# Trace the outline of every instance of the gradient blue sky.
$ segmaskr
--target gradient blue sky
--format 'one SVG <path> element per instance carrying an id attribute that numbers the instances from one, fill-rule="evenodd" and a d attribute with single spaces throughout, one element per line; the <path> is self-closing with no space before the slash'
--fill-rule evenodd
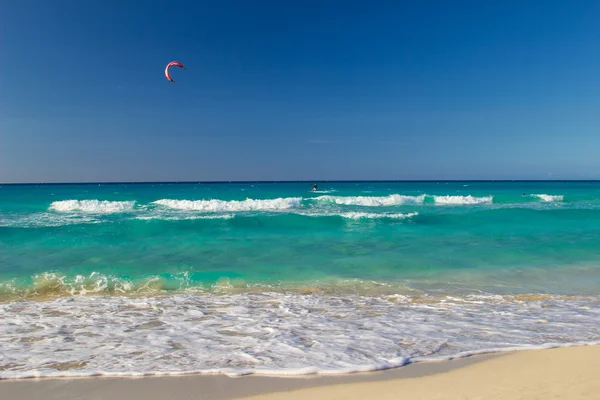
<path id="1" fill-rule="evenodd" d="M 302 1 L 208 1 L 6 0 L 0 14 L 0 182 L 232 180 L 424 179 L 600 179 L 600 2 L 596 1 Z M 167 82 L 162 69 L 170 60 L 182 61 L 189 69 L 172 71 L 175 83 Z"/>

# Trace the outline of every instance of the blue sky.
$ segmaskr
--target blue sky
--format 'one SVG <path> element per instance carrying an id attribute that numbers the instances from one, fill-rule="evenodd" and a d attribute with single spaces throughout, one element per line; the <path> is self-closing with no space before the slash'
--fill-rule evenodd
<path id="1" fill-rule="evenodd" d="M 21 0 L 4 2 L 0 20 L 0 182 L 236 180 L 424 179 L 598 179 L 600 173 L 600 3 L 596 1 L 325 1 L 107 1 Z M 180 60 L 189 69 L 173 71 L 174 84 L 167 81 L 162 72 L 170 60 Z"/>

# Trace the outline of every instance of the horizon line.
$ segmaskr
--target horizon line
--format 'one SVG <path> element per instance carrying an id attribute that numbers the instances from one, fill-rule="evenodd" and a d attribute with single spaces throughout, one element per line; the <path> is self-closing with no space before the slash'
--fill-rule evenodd
<path id="1" fill-rule="evenodd" d="M 452 182 L 478 182 L 482 183 L 489 182 L 586 182 L 600 182 L 600 179 L 440 179 L 427 179 L 411 180 L 409 179 L 355 180 L 332 179 L 334 180 L 240 180 L 198 181 L 193 180 L 171 181 L 98 181 L 68 182 L 20 182 L 6 183 L 0 182 L 0 186 L 7 186 L 11 185 L 15 186 L 38 185 L 120 185 L 129 184 L 133 185 L 150 184 L 236 184 L 259 183 L 358 183 L 421 183 Z"/>

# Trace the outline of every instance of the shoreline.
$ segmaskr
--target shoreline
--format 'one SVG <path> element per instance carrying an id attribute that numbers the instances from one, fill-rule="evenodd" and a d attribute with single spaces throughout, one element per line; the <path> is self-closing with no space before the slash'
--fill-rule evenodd
<path id="1" fill-rule="evenodd" d="M 357 382 L 283 392 L 275 392 L 265 395 L 243 397 L 247 400 L 298 400 L 305 399 L 322 400 L 354 400 L 374 398 L 384 400 L 398 399 L 401 393 L 412 399 L 431 400 L 476 400 L 483 399 L 506 400 L 527 400 L 550 399 L 573 400 L 596 400 L 600 389 L 600 346 L 581 346 L 516 352 L 507 354 L 503 357 L 493 357 L 468 365 L 437 374 L 412 378 L 393 379 L 382 382 Z"/>
<path id="2" fill-rule="evenodd" d="M 41 375 L 29 375 L 13 377 L 0 377 L 0 385 L 4 382 L 66 380 L 103 379 L 134 379 L 184 378 L 191 377 L 224 377 L 229 379 L 256 378 L 281 379 L 346 379 L 353 376 L 367 376 L 390 373 L 408 368 L 412 371 L 416 365 L 427 374 L 431 371 L 438 371 L 437 367 L 427 367 L 431 365 L 453 363 L 443 368 L 460 367 L 456 365 L 459 361 L 473 359 L 477 361 L 490 357 L 497 357 L 516 353 L 564 348 L 593 347 L 600 347 L 600 341 L 583 341 L 581 342 L 557 343 L 548 343 L 540 345 L 527 345 L 466 351 L 446 356 L 433 356 L 399 357 L 394 364 L 392 360 L 386 365 L 374 366 L 370 369 L 357 366 L 343 370 L 321 370 L 309 367 L 283 370 L 228 371 L 217 369 L 209 370 L 171 372 L 118 372 L 82 374 L 65 374 L 61 373 Z M 65 372 L 78 363 L 65 363 Z"/>
<path id="3" fill-rule="evenodd" d="M 277 393 L 359 383 L 369 383 L 432 376 L 478 363 L 490 359 L 507 356 L 512 353 L 491 353 L 450 360 L 411 363 L 404 366 L 385 370 L 332 375 L 303 375 L 283 376 L 249 375 L 232 377 L 221 374 L 194 374 L 171 376 L 167 375 L 115 377 L 98 376 L 78 377 L 52 377 L 9 379 L 0 380 L 0 398 L 13 398 L 53 400 L 72 398 L 91 400 L 127 398 L 129 400 L 146 400 L 172 398 L 195 398 L 213 400 L 241 399 L 251 396 L 263 396 Z"/>
<path id="4" fill-rule="evenodd" d="M 223 375 L 198 375 L 130 377 L 35 378 L 7 380 L 0 381 L 0 398 L 55 399 L 71 398 L 84 399 L 112 399 L 145 400 L 171 398 L 193 398 L 217 400 L 235 399 L 264 400 L 287 399 L 292 400 L 308 398 L 319 399 L 355 399 L 372 398 L 391 399 L 399 393 L 410 393 L 412 398 L 427 399 L 484 399 L 487 393 L 496 393 L 494 399 L 504 400 L 525 399 L 535 399 L 550 395 L 563 399 L 592 399 L 592 394 L 600 391 L 600 345 L 583 345 L 533 350 L 519 350 L 511 352 L 486 354 L 439 362 L 419 362 L 388 370 L 330 376 L 322 375 L 309 375 L 289 377 L 253 376 L 230 377 Z"/>

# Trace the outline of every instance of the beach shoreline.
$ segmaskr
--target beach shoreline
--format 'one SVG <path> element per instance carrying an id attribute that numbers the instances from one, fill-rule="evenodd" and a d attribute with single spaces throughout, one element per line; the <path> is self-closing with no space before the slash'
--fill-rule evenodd
<path id="1" fill-rule="evenodd" d="M 228 376 L 224 374 L 202 374 L 134 376 L 119 377 L 109 376 L 71 377 L 52 377 L 9 379 L 0 380 L 0 398 L 53 399 L 73 398 L 90 400 L 119 398 L 126 393 L 126 398 L 130 400 L 164 399 L 170 396 L 174 398 L 195 398 L 215 400 L 240 399 L 251 396 L 263 396 L 277 393 L 348 384 L 376 382 L 423 377 L 443 373 L 498 357 L 503 357 L 513 353 L 507 352 L 500 352 L 477 355 L 449 360 L 410 363 L 400 367 L 376 371 L 357 372 L 345 374 L 325 375 L 317 374 L 280 376 L 270 375 L 256 375 Z M 171 392 L 176 387 L 176 393 Z"/>
<path id="2" fill-rule="evenodd" d="M 0 381 L 0 398 L 54 399 L 71 398 L 96 400 L 126 398 L 130 400 L 142 399 L 187 398 L 216 400 L 237 399 L 269 400 L 274 399 L 359 399 L 368 398 L 387 399 L 397 398 L 398 393 L 406 393 L 416 399 L 476 399 L 485 398 L 502 400 L 547 398 L 576 399 L 587 400 L 600 391 L 600 345 L 589 345 L 488 354 L 447 361 L 417 363 L 389 370 L 333 376 L 302 376 L 292 377 L 246 376 L 232 378 L 222 375 L 199 375 L 123 378 L 92 377 L 88 378 L 53 378 L 8 380 Z"/>
<path id="3" fill-rule="evenodd" d="M 315 400 L 322 399 L 332 400 L 375 399 L 397 399 L 401 393 L 413 399 L 434 400 L 473 400 L 478 399 L 511 400 L 555 399 L 568 400 L 595 400 L 600 390 L 600 346 L 583 346 L 581 347 L 566 347 L 542 350 L 520 351 L 507 354 L 503 357 L 494 357 L 437 374 L 412 378 L 394 379 L 383 382 L 371 382 L 336 385 L 258 396 L 245 397 L 246 400 L 291 400 L 311 398 Z"/>

